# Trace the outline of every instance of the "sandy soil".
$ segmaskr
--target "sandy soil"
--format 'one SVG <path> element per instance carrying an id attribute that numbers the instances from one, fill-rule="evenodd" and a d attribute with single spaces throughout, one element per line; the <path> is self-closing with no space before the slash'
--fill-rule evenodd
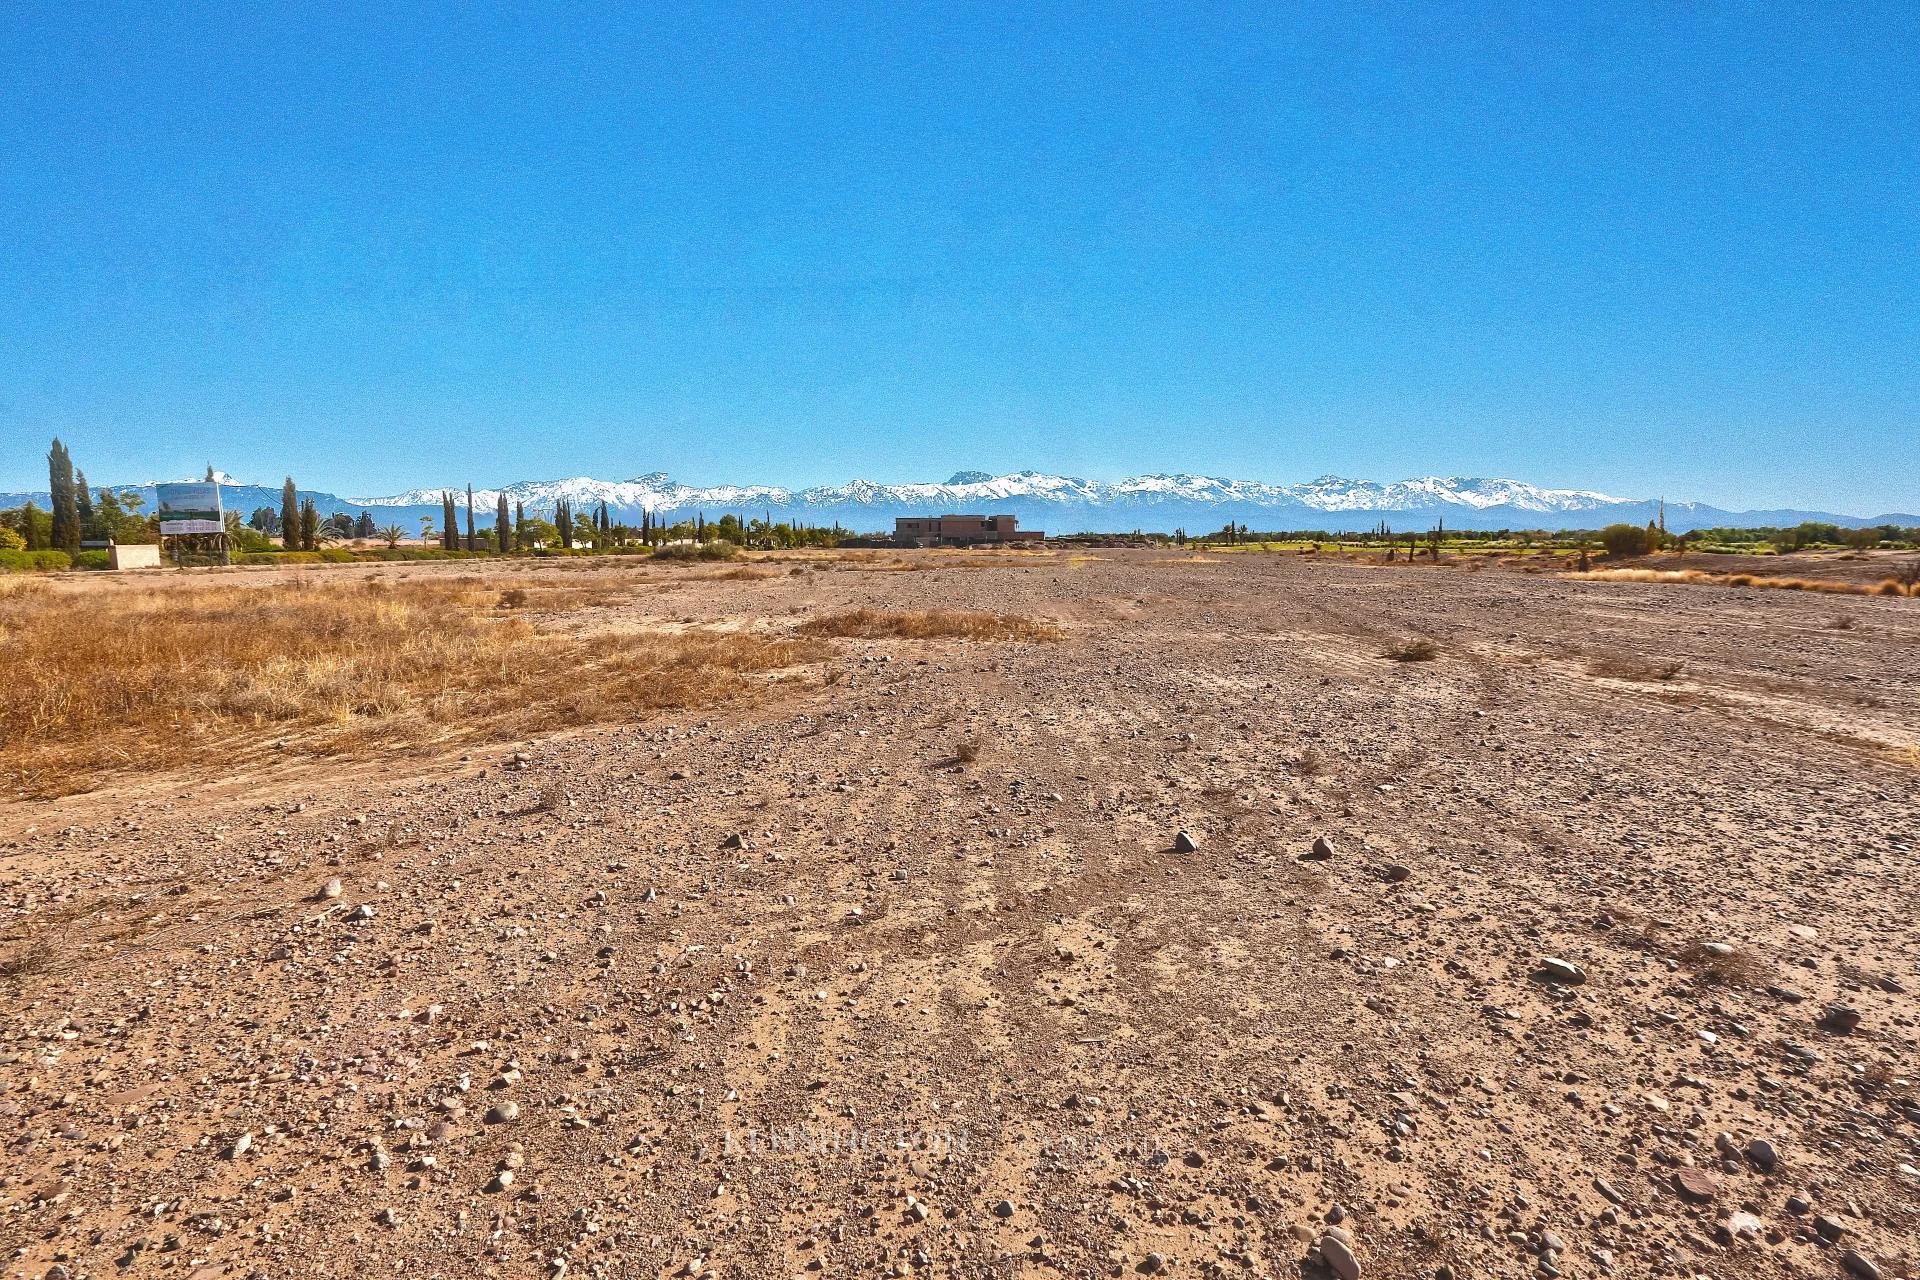
<path id="1" fill-rule="evenodd" d="M 1095 557 L 925 557 L 915 573 L 859 562 L 725 581 L 691 567 L 586 625 L 785 627 L 837 608 L 981 607 L 1059 622 L 1060 644 L 835 640 L 836 657 L 758 705 L 650 720 L 445 758 L 305 762 L 246 779 L 174 776 L 0 812 L 0 901 L 10 973 L 0 979 L 0 1235 L 8 1276 L 1048 1276 L 1913 1275 L 1920 1264 L 1920 1127 L 1915 988 L 1920 982 L 1920 601 L 1622 583 L 1257 555 L 1213 559 L 1114 550 Z M 1439 646 L 1430 662 L 1379 656 L 1423 634 Z"/>

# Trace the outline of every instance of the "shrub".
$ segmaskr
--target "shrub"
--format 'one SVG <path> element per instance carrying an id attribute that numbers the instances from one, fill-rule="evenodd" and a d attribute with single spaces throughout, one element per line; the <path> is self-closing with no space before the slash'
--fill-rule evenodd
<path id="1" fill-rule="evenodd" d="M 102 550 L 83 550 L 73 558 L 73 567 L 79 569 L 104 570 L 110 567 L 109 552 Z"/>
<path id="2" fill-rule="evenodd" d="M 20 572 L 27 571 L 57 571 L 72 568 L 71 561 L 66 552 L 58 550 L 43 550 L 31 551 L 0 549 L 0 570 Z"/>
<path id="3" fill-rule="evenodd" d="M 0 550 L 25 550 L 25 541 L 23 537 L 12 529 L 4 526 L 0 526 Z"/>
<path id="4" fill-rule="evenodd" d="M 715 561 L 732 559 L 738 555 L 739 547 L 730 541 L 718 540 L 702 544 L 676 543 L 659 547 L 652 553 L 654 559 L 681 561 Z"/>
<path id="5" fill-rule="evenodd" d="M 1382 656 L 1401 662 L 1416 662 L 1432 660 L 1438 656 L 1439 648 L 1436 642 L 1430 638 L 1420 637 L 1391 647 Z"/>
<path id="6" fill-rule="evenodd" d="M 1649 549 L 1647 530 L 1643 527 L 1624 523 L 1618 523 L 1607 526 L 1600 533 L 1601 543 L 1611 556 L 1637 556 L 1646 554 Z"/>

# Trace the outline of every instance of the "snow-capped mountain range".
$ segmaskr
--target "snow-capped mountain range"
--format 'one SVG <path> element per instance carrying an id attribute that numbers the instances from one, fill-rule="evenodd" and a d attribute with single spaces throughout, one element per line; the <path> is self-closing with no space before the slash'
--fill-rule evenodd
<path id="1" fill-rule="evenodd" d="M 578 509 L 604 502 L 614 512 L 709 510 L 728 511 L 743 508 L 954 510 L 1014 501 L 1051 503 L 1064 507 L 1111 508 L 1187 503 L 1216 507 L 1246 505 L 1264 508 L 1304 508 L 1327 512 L 1394 512 L 1453 506 L 1476 510 L 1500 507 L 1543 513 L 1593 510 L 1630 501 L 1591 491 L 1548 489 L 1513 480 L 1430 477 L 1387 484 L 1328 476 L 1302 484 L 1286 485 L 1185 474 L 1143 476 L 1111 483 L 1026 471 L 998 475 L 966 470 L 941 483 L 880 484 L 862 480 L 798 490 L 774 486 L 688 486 L 659 472 L 625 481 L 602 481 L 587 477 L 513 484 L 502 489 L 474 490 L 474 504 L 491 509 L 500 495 L 537 507 L 565 498 Z M 422 489 L 384 497 L 345 500 L 365 508 L 439 506 L 442 490 Z"/>
<path id="2" fill-rule="evenodd" d="M 1549 488 L 1502 478 L 1427 477 L 1387 483 L 1327 476 L 1295 485 L 1187 474 L 1146 475 L 1109 483 L 1025 470 L 1000 475 L 963 470 L 942 483 L 883 484 L 865 480 L 797 490 L 768 485 L 687 485 L 658 472 L 619 482 L 580 477 L 473 490 L 477 525 L 488 528 L 499 496 L 543 517 L 563 498 L 581 513 L 604 502 L 616 520 L 636 524 L 644 510 L 671 520 L 702 513 L 711 518 L 730 513 L 871 531 L 889 529 L 895 516 L 965 512 L 1016 515 L 1023 526 L 1050 532 L 1215 529 L 1232 520 L 1256 529 L 1360 529 L 1383 521 L 1400 530 L 1425 529 L 1438 520 L 1457 528 L 1591 528 L 1619 521 L 1643 523 L 1661 513 L 1660 500 L 1623 498 L 1588 490 Z M 1672 531 L 1715 525 L 1789 525 L 1813 519 L 1849 526 L 1884 523 L 1920 525 L 1920 518 L 1906 513 L 1863 517 L 1803 510 L 1728 511 L 1696 503 L 1665 502 L 1665 520 Z M 378 522 L 407 524 L 440 514 L 442 488 L 424 488 L 387 496 L 354 498 L 303 490 L 322 513 L 370 511 Z M 280 507 L 279 487 L 238 484 L 222 474 L 225 506 L 246 516 L 257 506 Z M 43 494 L 0 494 L 0 507 L 47 500 Z M 451 489 L 464 510 L 465 486 Z"/>

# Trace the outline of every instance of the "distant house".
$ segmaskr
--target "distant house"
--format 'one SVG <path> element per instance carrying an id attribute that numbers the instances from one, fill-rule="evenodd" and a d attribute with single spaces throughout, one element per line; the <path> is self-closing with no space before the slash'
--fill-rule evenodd
<path id="1" fill-rule="evenodd" d="M 897 518 L 893 541 L 895 545 L 920 547 L 945 546 L 1009 545 L 1044 542 L 1045 533 L 1037 530 L 1018 530 L 1016 517 L 1009 515 L 982 515 L 949 514 L 936 517 Z"/>

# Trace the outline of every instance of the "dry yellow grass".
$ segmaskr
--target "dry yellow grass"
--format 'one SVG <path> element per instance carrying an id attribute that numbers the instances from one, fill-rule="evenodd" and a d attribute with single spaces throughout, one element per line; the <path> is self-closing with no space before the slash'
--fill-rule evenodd
<path id="1" fill-rule="evenodd" d="M 567 584 L 467 579 L 247 586 L 169 584 L 92 595 L 14 588 L 0 592 L 0 648 L 6 667 L 0 683 L 0 791 L 47 797 L 84 790 L 115 771 L 203 762 L 229 766 L 272 739 L 311 753 L 367 753 L 410 743 L 478 741 L 606 720 L 637 711 L 708 705 L 740 694 L 755 674 L 808 661 L 823 650 L 803 640 L 710 632 L 587 635 L 542 631 L 522 612 L 576 609 L 620 596 L 606 583 Z"/>
<path id="2" fill-rule="evenodd" d="M 809 620 L 797 628 L 803 635 L 868 639 L 933 639 L 948 638 L 981 641 L 1055 642 L 1061 638 L 1060 628 L 1050 623 L 986 612 L 939 610 L 892 612 L 862 608 Z"/>
<path id="3" fill-rule="evenodd" d="M 1657 570 L 1638 568 L 1614 568 L 1565 573 L 1560 577 L 1576 580 L 1706 585 L 1802 591 L 1835 594 L 1898 597 L 1920 595 L 1920 588 L 1911 587 L 1894 578 L 1888 578 L 1875 583 L 1850 582 L 1837 580 L 1763 575 L 1749 573 L 1715 574 L 1697 570 Z"/>

